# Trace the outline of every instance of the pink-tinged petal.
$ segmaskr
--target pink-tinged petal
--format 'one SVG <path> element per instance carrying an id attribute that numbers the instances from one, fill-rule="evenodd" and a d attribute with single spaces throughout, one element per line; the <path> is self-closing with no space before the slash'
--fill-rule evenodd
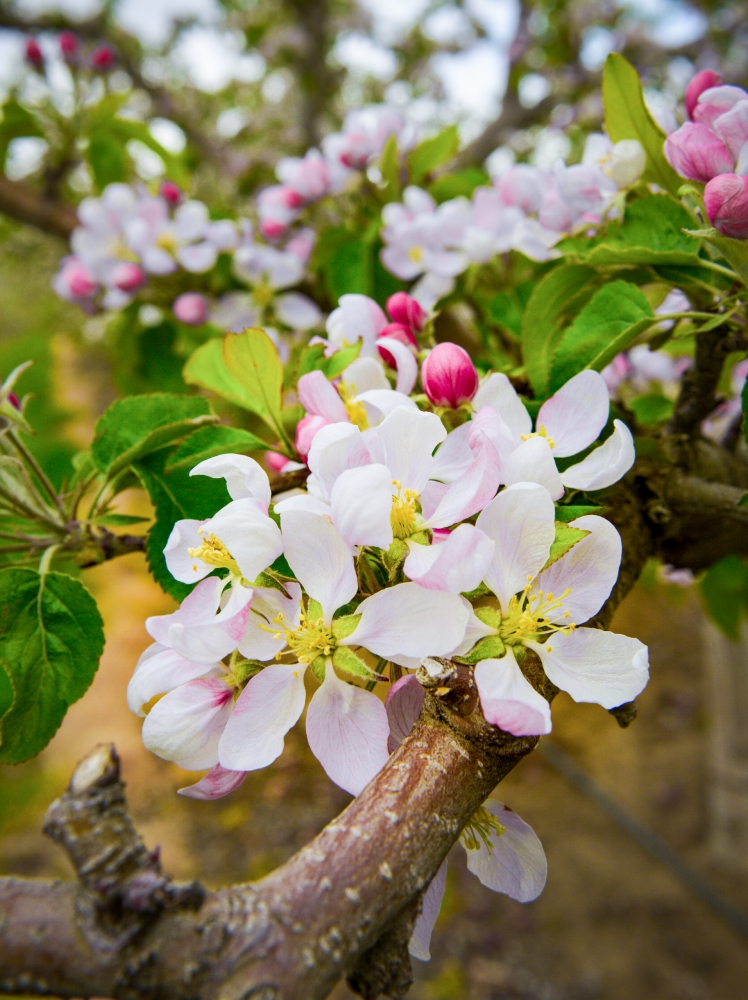
<path id="1" fill-rule="evenodd" d="M 281 613 L 287 626 L 294 629 L 297 625 L 301 608 L 301 587 L 296 583 L 291 582 L 284 586 L 290 597 L 285 597 L 282 592 L 273 588 L 254 588 L 252 602 L 245 632 L 237 647 L 240 653 L 249 659 L 264 661 L 273 659 L 276 653 L 282 650 L 286 644 L 284 634 L 276 640 L 274 630 L 275 620 Z"/>
<path id="2" fill-rule="evenodd" d="M 716 88 L 722 85 L 722 79 L 720 75 L 712 70 L 702 70 L 693 77 L 685 91 L 684 100 L 687 115 L 691 119 L 695 107 L 701 94 L 705 91 L 712 88 Z"/>
<path id="3" fill-rule="evenodd" d="M 727 172 L 709 181 L 704 190 L 704 202 L 709 220 L 723 235 L 737 239 L 748 239 L 748 176 L 740 176 Z"/>
<path id="4" fill-rule="evenodd" d="M 297 425 L 295 435 L 295 447 L 300 457 L 305 458 L 308 456 L 310 450 L 315 436 L 322 428 L 331 424 L 325 417 L 313 414 L 308 414 L 301 419 Z"/>
<path id="5" fill-rule="evenodd" d="M 572 526 L 591 532 L 535 579 L 531 595 L 541 590 L 545 595 L 552 593 L 559 600 L 568 588 L 569 594 L 563 598 L 562 606 L 554 612 L 549 612 L 548 617 L 556 622 L 569 621 L 577 625 L 582 624 L 596 614 L 609 595 L 618 577 L 622 551 L 621 538 L 616 528 L 607 520 L 596 515 L 586 515 L 571 522 Z M 565 611 L 569 611 L 569 620 L 564 618 Z"/>
<path id="6" fill-rule="evenodd" d="M 430 961 L 430 941 L 435 924 L 438 917 L 446 887 L 448 860 L 445 858 L 423 895 L 421 911 L 415 925 L 408 949 L 410 954 L 421 961 Z"/>
<path id="7" fill-rule="evenodd" d="M 146 619 L 145 627 L 151 637 L 165 646 L 170 646 L 168 637 L 171 626 L 176 623 L 182 623 L 195 625 L 209 622 L 213 620 L 219 608 L 225 582 L 217 577 L 211 577 L 200 582 L 184 600 L 178 610 L 168 615 L 152 616 Z"/>
<path id="8" fill-rule="evenodd" d="M 282 552 L 282 539 L 277 525 L 267 514 L 267 510 L 261 501 L 250 499 L 233 500 L 204 525 L 203 535 L 214 534 L 223 542 L 237 563 L 244 577 L 250 582 L 275 561 Z"/>
<path id="9" fill-rule="evenodd" d="M 604 380 L 599 373 L 586 369 L 576 375 L 543 404 L 538 414 L 536 424 L 538 428 L 544 427 L 549 437 L 554 443 L 553 450 L 555 457 L 564 457 L 576 454 L 584 449 L 596 439 L 607 422 L 609 411 L 609 394 Z"/>
<path id="10" fill-rule="evenodd" d="M 507 647 L 505 655 L 500 659 L 488 659 L 480 661 L 475 668 L 475 681 L 480 697 L 482 710 L 486 721 L 515 736 L 534 735 L 543 735 L 551 732 L 551 719 L 549 703 L 532 686 L 522 673 L 511 648 Z"/>
<path id="11" fill-rule="evenodd" d="M 568 693 L 578 702 L 593 702 L 609 709 L 631 701 L 644 690 L 649 678 L 648 648 L 637 639 L 611 632 L 592 628 L 579 628 L 568 635 L 556 633 L 543 645 L 529 641 L 525 644 L 539 655 L 547 676 L 555 685 Z"/>
<path id="12" fill-rule="evenodd" d="M 174 578 L 181 582 L 191 584 L 201 580 L 214 570 L 214 567 L 190 556 L 188 549 L 193 548 L 199 548 L 203 541 L 197 530 L 204 525 L 206 521 L 191 519 L 184 519 L 176 522 L 170 534 L 164 549 L 164 555 L 167 567 Z"/>
<path id="13" fill-rule="evenodd" d="M 377 434 L 384 446 L 385 463 L 390 470 L 393 479 L 399 481 L 403 488 L 414 489 L 420 493 L 431 476 L 434 449 L 446 438 L 447 433 L 440 419 L 435 414 L 398 406 L 377 429 Z"/>
<path id="14" fill-rule="evenodd" d="M 224 797 L 237 789 L 244 781 L 248 772 L 229 770 L 217 763 L 211 771 L 195 784 L 179 789 L 177 794 L 199 800 L 211 801 Z"/>
<path id="15" fill-rule="evenodd" d="M 495 408 L 507 425 L 518 443 L 522 434 L 529 434 L 532 430 L 532 422 L 528 412 L 512 385 L 507 376 L 502 373 L 493 373 L 481 383 L 473 400 L 473 406 L 476 411 L 480 411 L 483 407 L 489 405 Z"/>
<path id="16" fill-rule="evenodd" d="M 332 781 L 354 796 L 358 795 L 382 768 L 388 759 L 387 743 L 389 728 L 385 707 L 373 693 L 340 680 L 328 660 L 324 682 L 314 695 L 309 705 L 306 723 L 307 736 L 310 748 Z"/>
<path id="17" fill-rule="evenodd" d="M 555 514 L 553 501 L 545 487 L 532 483 L 518 483 L 504 490 L 484 508 L 477 521 L 477 527 L 496 543 L 493 559 L 483 579 L 499 600 L 503 614 L 507 613 L 511 596 L 525 589 L 529 579 L 535 578 L 547 560 L 555 535 Z"/>
<path id="18" fill-rule="evenodd" d="M 253 591 L 238 584 L 230 588 L 227 601 L 221 611 L 207 622 L 175 622 L 169 628 L 168 636 L 169 644 L 179 654 L 192 661 L 207 664 L 214 663 L 235 650 L 245 633 Z"/>
<path id="19" fill-rule="evenodd" d="M 425 545 L 409 542 L 409 554 L 403 568 L 405 576 L 427 589 L 447 592 L 454 594 L 471 591 L 478 587 L 493 558 L 495 544 L 483 532 L 469 524 L 462 523 L 441 544 Z"/>
<path id="20" fill-rule="evenodd" d="M 428 355 L 422 364 L 421 378 L 424 391 L 432 403 L 437 406 L 445 406 L 455 409 L 475 396 L 478 386 L 478 375 L 470 357 L 466 351 L 458 345 L 450 342 L 444 342 L 437 345 Z"/>
<path id="21" fill-rule="evenodd" d="M 450 489 L 450 484 L 438 482 L 434 480 L 430 480 L 426 485 L 420 496 L 420 502 L 422 510 L 422 515 L 426 523 L 429 523 L 431 518 Z"/>
<path id="22" fill-rule="evenodd" d="M 465 425 L 469 430 L 469 438 L 470 446 L 474 448 L 482 433 L 492 443 L 497 452 L 502 463 L 506 462 L 521 443 L 501 416 L 495 407 L 488 405 L 481 408 L 473 417 L 469 424 Z"/>
<path id="23" fill-rule="evenodd" d="M 287 326 L 294 330 L 306 331 L 317 326 L 322 318 L 322 312 L 314 301 L 302 294 L 295 292 L 289 292 L 277 297 L 275 301 L 275 308 L 278 319 Z"/>
<path id="24" fill-rule="evenodd" d="M 631 433 L 626 425 L 616 418 L 614 422 L 614 431 L 601 446 L 592 451 L 583 461 L 568 468 L 561 474 L 564 485 L 570 488 L 591 491 L 605 488 L 620 480 L 632 466 L 636 458 L 635 446 Z"/>
<path id="25" fill-rule="evenodd" d="M 332 490 L 331 505 L 333 522 L 343 539 L 351 546 L 374 546 L 388 550 L 393 538 L 391 521 L 392 501 L 392 477 L 386 466 L 377 464 L 367 466 L 345 471 L 338 477 Z"/>
<path id="26" fill-rule="evenodd" d="M 717 118 L 731 110 L 735 105 L 747 98 L 746 91 L 739 87 L 728 85 L 721 85 L 706 89 L 700 93 L 691 115 L 693 120 L 712 128 Z"/>
<path id="27" fill-rule="evenodd" d="M 203 475 L 218 479 L 225 478 L 228 492 L 232 500 L 247 499 L 256 499 L 268 505 L 272 496 L 267 473 L 255 460 L 245 455 L 233 454 L 225 454 L 210 458 L 196 465 L 190 472 L 190 476 Z"/>
<path id="28" fill-rule="evenodd" d="M 530 826 L 515 813 L 496 800 L 488 799 L 483 807 L 493 815 L 504 828 L 502 835 L 490 831 L 491 852 L 479 837 L 479 850 L 466 850 L 468 869 L 488 888 L 508 895 L 519 902 L 529 902 L 538 897 L 545 887 L 547 875 L 547 861 L 541 842 Z M 465 847 L 464 837 L 460 840 Z"/>
<path id="29" fill-rule="evenodd" d="M 331 313 L 326 322 L 326 328 L 331 341 L 341 346 L 362 340 L 362 354 L 367 355 L 374 355 L 376 337 L 387 323 L 386 317 L 377 303 L 365 295 L 350 293 L 340 297 L 338 308 Z"/>
<path id="30" fill-rule="evenodd" d="M 444 655 L 458 645 L 464 637 L 468 614 L 459 596 L 439 591 L 426 590 L 414 583 L 403 583 L 379 592 L 364 600 L 356 611 L 363 616 L 352 635 L 340 641 L 340 645 L 362 646 L 387 659 L 397 656 L 421 658 L 432 655 Z"/>
<path id="31" fill-rule="evenodd" d="M 216 662 L 209 665 L 188 661 L 172 650 L 158 643 L 154 643 L 141 654 L 127 689 L 127 701 L 129 709 L 141 717 L 145 716 L 144 706 L 159 694 L 164 694 L 179 686 L 220 668 L 220 664 Z"/>
<path id="32" fill-rule="evenodd" d="M 734 158 L 722 140 L 703 124 L 688 122 L 666 138 L 664 149 L 667 160 L 681 177 L 705 183 L 720 174 L 732 171 Z"/>
<path id="33" fill-rule="evenodd" d="M 372 460 L 368 446 L 359 428 L 353 424 L 339 422 L 322 428 L 315 436 L 308 455 L 308 464 L 319 485 L 323 498 L 329 501 L 332 488 L 338 476 L 345 470 L 371 464 Z"/>
<path id="34" fill-rule="evenodd" d="M 469 439 L 472 428 L 472 421 L 461 425 L 449 434 L 437 450 L 431 472 L 432 479 L 439 480 L 444 483 L 452 483 L 468 469 L 474 460 L 474 456 L 469 444 Z"/>
<path id="35" fill-rule="evenodd" d="M 347 422 L 349 418 L 343 402 L 334 387 L 327 379 L 322 371 L 316 370 L 301 376 L 298 383 L 298 396 L 307 413 L 321 416 L 333 423 L 338 422 Z"/>
<path id="36" fill-rule="evenodd" d="M 380 351 L 386 351 L 389 356 L 387 360 L 391 358 L 397 371 L 396 390 L 407 396 L 412 390 L 417 380 L 418 370 L 417 361 L 413 352 L 409 347 L 392 337 L 382 337 L 377 342 L 377 346 Z"/>
<path id="37" fill-rule="evenodd" d="M 389 726 L 388 751 L 392 754 L 408 735 L 419 716 L 424 705 L 425 697 L 424 689 L 413 674 L 408 674 L 401 677 L 388 691 L 385 704 Z"/>
<path id="38" fill-rule="evenodd" d="M 561 476 L 556 467 L 551 449 L 546 439 L 542 437 L 534 436 L 521 444 L 502 465 L 501 479 L 504 484 L 509 486 L 524 482 L 536 483 L 547 489 L 553 499 L 557 500 L 563 495 L 564 489 Z"/>
<path id="39" fill-rule="evenodd" d="M 179 262 L 186 271 L 197 274 L 202 274 L 212 269 L 215 265 L 218 254 L 216 248 L 206 240 L 179 248 L 176 255 Z"/>
<path id="40" fill-rule="evenodd" d="M 218 760 L 224 768 L 241 771 L 252 771 L 268 766 L 283 753 L 285 735 L 296 723 L 302 714 L 306 698 L 304 682 L 305 667 L 298 664 L 270 665 L 252 678 L 237 700 L 218 746 Z"/>
<path id="41" fill-rule="evenodd" d="M 301 583 L 309 596 L 321 604 L 325 620 L 329 624 L 335 611 L 355 597 L 358 586 L 351 549 L 333 525 L 327 518 L 304 511 L 291 510 L 281 515 L 281 522 L 285 555 L 295 575 Z"/>
<path id="42" fill-rule="evenodd" d="M 498 454 L 490 441 L 483 435 L 479 435 L 473 446 L 475 458 L 465 473 L 452 483 L 442 497 L 433 513 L 428 516 L 426 523 L 431 527 L 446 527 L 470 517 L 482 509 L 496 495 L 501 477 L 501 466 Z"/>
<path id="43" fill-rule="evenodd" d="M 156 703 L 144 721 L 142 735 L 145 746 L 160 757 L 176 762 L 186 769 L 199 770 L 213 767 L 217 762 L 218 742 L 232 710 L 232 691 L 224 681 L 217 678 L 204 678 L 191 681 L 171 691 Z"/>

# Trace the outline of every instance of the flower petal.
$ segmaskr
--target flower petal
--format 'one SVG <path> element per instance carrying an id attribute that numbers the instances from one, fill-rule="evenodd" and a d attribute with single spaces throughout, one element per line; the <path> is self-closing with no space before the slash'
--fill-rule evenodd
<path id="1" fill-rule="evenodd" d="M 396 390 L 408 396 L 416 382 L 418 374 L 418 364 L 412 350 L 404 344 L 392 337 L 382 337 L 377 342 L 377 346 L 384 348 L 391 354 L 395 361 L 397 372 Z"/>
<path id="2" fill-rule="evenodd" d="M 369 447 L 359 428 L 353 424 L 340 422 L 331 424 L 320 429 L 314 437 L 307 459 L 309 467 L 319 485 L 323 498 L 329 500 L 332 488 L 338 476 L 345 470 L 370 464 L 372 460 Z"/>
<path id="3" fill-rule="evenodd" d="M 519 446 L 502 465 L 501 474 L 502 482 L 508 486 L 521 482 L 533 482 L 545 487 L 553 499 L 557 500 L 563 495 L 564 489 L 561 477 L 556 467 L 551 448 L 544 437 L 533 436 Z"/>
<path id="4" fill-rule="evenodd" d="M 305 706 L 304 667 L 297 664 L 269 665 L 250 680 L 236 702 L 218 747 L 218 759 L 222 766 L 232 770 L 249 771 L 263 768 L 273 762 L 283 752 L 285 735 L 297 722 Z"/>
<path id="5" fill-rule="evenodd" d="M 212 767 L 217 763 L 218 742 L 232 710 L 232 690 L 223 680 L 216 678 L 203 678 L 186 683 L 168 693 L 154 705 L 143 724 L 142 736 L 145 746 L 160 757 L 176 762 L 186 769 L 199 770 Z"/>
<path id="6" fill-rule="evenodd" d="M 542 590 L 546 596 L 550 592 L 560 599 L 566 590 L 571 591 L 563 600 L 562 607 L 548 616 L 552 621 L 564 621 L 564 612 L 569 611 L 569 620 L 578 626 L 595 615 L 609 595 L 618 577 L 622 551 L 621 538 L 616 528 L 607 520 L 596 515 L 587 515 L 572 521 L 571 525 L 590 532 L 557 561 L 539 575 L 533 585 L 532 594 Z"/>
<path id="7" fill-rule="evenodd" d="M 550 495 L 544 487 L 534 483 L 517 483 L 504 490 L 489 503 L 480 514 L 476 523 L 477 527 L 496 543 L 493 559 L 483 579 L 499 600 L 502 611 L 506 615 L 511 597 L 524 589 L 530 579 L 534 579 L 547 560 L 555 536 L 554 505 Z"/>
<path id="8" fill-rule="evenodd" d="M 448 654 L 449 657 L 466 655 L 480 639 L 486 636 L 496 634 L 497 630 L 487 625 L 476 616 L 471 603 L 466 598 L 460 597 L 468 613 L 468 620 L 464 638 L 460 644 Z M 417 660 L 412 669 L 416 669 L 420 664 Z"/>
<path id="9" fill-rule="evenodd" d="M 244 781 L 248 772 L 228 770 L 217 763 L 213 769 L 195 784 L 179 789 L 177 794 L 200 800 L 214 800 L 224 797 L 238 788 Z"/>
<path id="10" fill-rule="evenodd" d="M 408 948 L 410 955 L 422 961 L 430 961 L 430 943 L 432 932 L 439 914 L 446 886 L 448 859 L 445 858 L 423 895 L 421 911 L 416 922 Z"/>
<path id="11" fill-rule="evenodd" d="M 500 659 L 488 659 L 480 661 L 475 668 L 475 680 L 479 693 L 484 716 L 488 722 L 515 736 L 548 734 L 551 730 L 550 704 L 538 693 L 524 676 L 517 663 L 511 647 L 507 647 L 506 654 Z"/>
<path id="12" fill-rule="evenodd" d="M 335 611 L 353 598 L 359 588 L 351 550 L 332 523 L 325 517 L 303 511 L 292 510 L 281 515 L 284 553 L 294 573 L 310 597 L 321 603 L 326 623 L 330 622 Z"/>
<path id="13" fill-rule="evenodd" d="M 273 621 L 281 613 L 285 622 L 291 628 L 295 628 L 298 623 L 301 606 L 301 588 L 297 583 L 289 582 L 284 586 L 290 596 L 286 597 L 282 592 L 273 588 L 254 588 L 252 602 L 245 632 L 237 648 L 242 655 L 248 658 L 263 661 L 273 659 L 276 653 L 282 650 L 286 643 L 284 635 L 276 640 Z"/>
<path id="14" fill-rule="evenodd" d="M 364 600 L 357 610 L 362 617 L 355 631 L 348 637 L 340 641 L 340 645 L 360 645 L 387 659 L 398 656 L 423 658 L 432 655 L 444 655 L 459 644 L 464 636 L 468 615 L 460 597 L 439 591 L 426 590 L 414 583 L 404 583 L 379 592 Z"/>
<path id="15" fill-rule="evenodd" d="M 554 442 L 554 456 L 564 457 L 576 454 L 584 449 L 596 439 L 607 422 L 609 411 L 609 394 L 604 380 L 599 373 L 589 370 L 584 370 L 573 377 L 542 405 L 537 417 L 536 426 L 545 428 L 548 435 Z"/>
<path id="16" fill-rule="evenodd" d="M 492 848 L 491 853 L 481 840 L 479 850 L 466 850 L 468 868 L 487 888 L 503 893 L 520 902 L 529 902 L 538 897 L 545 886 L 547 874 L 547 862 L 541 842 L 530 826 L 511 810 L 496 800 L 487 800 L 483 807 L 494 816 L 505 829 L 499 837 L 491 830 L 490 837 Z"/>
<path id="17" fill-rule="evenodd" d="M 217 577 L 211 577 L 198 583 L 176 611 L 167 615 L 151 616 L 146 619 L 145 627 L 151 637 L 165 646 L 171 646 L 168 637 L 170 626 L 179 622 L 195 625 L 202 623 L 209 623 L 215 616 L 218 610 L 225 585 L 225 581 Z M 201 543 L 202 538 L 197 536 Z"/>
<path id="18" fill-rule="evenodd" d="M 370 426 L 375 426 L 396 409 L 402 407 L 416 412 L 420 412 L 415 402 L 408 396 L 401 392 L 390 389 L 372 389 L 360 393 L 355 400 L 364 404 Z"/>
<path id="19" fill-rule="evenodd" d="M 645 687 L 649 679 L 648 648 L 637 639 L 611 632 L 592 628 L 580 628 L 568 635 L 558 633 L 552 636 L 544 646 L 533 642 L 525 643 L 539 655 L 548 678 L 578 702 L 593 702 L 609 709 L 633 700 Z"/>
<path id="20" fill-rule="evenodd" d="M 508 426 L 518 444 L 521 439 L 521 435 L 528 434 L 532 431 L 532 422 L 528 412 L 512 385 L 507 376 L 502 373 L 493 373 L 480 385 L 473 401 L 474 410 L 478 411 L 487 405 L 493 406 Z"/>
<path id="21" fill-rule="evenodd" d="M 178 653 L 191 661 L 207 664 L 213 663 L 234 651 L 245 633 L 253 591 L 237 583 L 229 589 L 227 601 L 219 613 L 206 622 L 194 621 L 176 621 L 169 626 L 168 637 L 169 645 Z"/>
<path id="22" fill-rule="evenodd" d="M 361 393 L 372 390 L 378 390 L 391 391 L 391 386 L 387 380 L 382 363 L 373 357 L 357 357 L 342 373 L 342 379 L 350 388 L 352 396 L 356 396 Z"/>
<path id="23" fill-rule="evenodd" d="M 495 544 L 481 531 L 472 525 L 463 523 L 450 533 L 445 541 L 440 544 L 424 545 L 408 542 L 409 554 L 402 568 L 406 576 L 421 586 L 431 590 L 445 591 L 454 594 L 471 591 L 478 587 L 493 558 Z"/>
<path id="24" fill-rule="evenodd" d="M 166 693 L 181 685 L 204 675 L 221 665 L 217 662 L 209 665 L 188 661 L 172 650 L 157 642 L 147 648 L 140 657 L 127 689 L 127 706 L 137 715 L 145 717 L 144 707 L 157 695 Z"/>
<path id="25" fill-rule="evenodd" d="M 424 689 L 414 674 L 405 674 L 388 691 L 385 704 L 389 725 L 388 750 L 392 754 L 408 735 L 419 716 L 424 705 L 425 697 Z"/>
<path id="26" fill-rule="evenodd" d="M 192 548 L 199 548 L 204 540 L 198 533 L 198 529 L 204 525 L 206 521 L 191 519 L 184 519 L 176 522 L 170 534 L 164 549 L 164 555 L 167 567 L 174 578 L 181 582 L 191 584 L 202 579 L 214 570 L 214 567 L 190 556 L 188 550 Z"/>
<path id="27" fill-rule="evenodd" d="M 307 330 L 317 326 L 323 315 L 315 302 L 301 293 L 290 292 L 278 296 L 275 300 L 276 313 L 281 322 L 295 330 Z"/>
<path id="28" fill-rule="evenodd" d="M 322 416 L 333 423 L 338 422 L 348 422 L 349 418 L 344 405 L 334 386 L 329 382 L 322 371 L 316 370 L 303 375 L 298 382 L 298 396 L 307 413 Z"/>
<path id="29" fill-rule="evenodd" d="M 614 424 L 614 431 L 601 446 L 595 449 L 581 462 L 567 468 L 561 475 L 564 485 L 570 488 L 591 491 L 606 488 L 621 479 L 634 463 L 636 456 L 633 438 L 629 429 L 622 421 L 615 419 Z"/>
<path id="30" fill-rule="evenodd" d="M 440 499 L 437 507 L 424 523 L 431 527 L 447 527 L 471 516 L 479 511 L 496 495 L 501 477 L 501 467 L 499 457 L 493 445 L 485 435 L 480 434 L 474 446 L 475 458 L 464 474 L 454 481 Z"/>
<path id="31" fill-rule="evenodd" d="M 249 499 L 241 499 L 230 502 L 205 524 L 203 531 L 204 536 L 212 533 L 222 540 L 237 563 L 244 577 L 250 581 L 274 562 L 282 552 L 282 539 L 278 527 L 263 508 L 261 501 Z"/>
<path id="32" fill-rule="evenodd" d="M 469 445 L 469 439 L 472 428 L 472 422 L 467 422 L 450 432 L 435 454 L 430 478 L 446 483 L 452 483 L 470 467 L 475 457 Z"/>
<path id="33" fill-rule="evenodd" d="M 190 472 L 190 476 L 199 475 L 225 479 L 228 492 L 232 500 L 251 498 L 259 500 L 266 505 L 270 503 L 271 495 L 269 480 L 266 472 L 255 460 L 245 455 L 233 454 L 225 454 L 210 458 L 196 465 Z"/>
<path id="34" fill-rule="evenodd" d="M 378 426 L 377 433 L 384 447 L 385 463 L 390 470 L 393 479 L 399 481 L 403 488 L 422 491 L 430 477 L 434 462 L 433 451 L 448 435 L 440 419 L 434 414 L 399 406 Z"/>
<path id="35" fill-rule="evenodd" d="M 386 763 L 388 757 L 387 746 L 389 728 L 385 706 L 373 693 L 341 680 L 328 660 L 324 682 L 312 697 L 307 714 L 306 727 L 309 746 L 332 781 L 352 795 L 358 795 Z"/>
<path id="36" fill-rule="evenodd" d="M 338 477 L 332 489 L 331 504 L 333 523 L 349 546 L 374 546 L 388 550 L 393 538 L 391 522 L 392 500 L 392 478 L 388 468 L 380 464 L 374 464 L 363 467 L 347 470 Z"/>

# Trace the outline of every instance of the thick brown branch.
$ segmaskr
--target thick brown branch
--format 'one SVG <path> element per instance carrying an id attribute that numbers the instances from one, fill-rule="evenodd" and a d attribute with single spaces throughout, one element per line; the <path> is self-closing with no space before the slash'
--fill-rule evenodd
<path id="1" fill-rule="evenodd" d="M 717 403 L 716 393 L 726 355 L 737 348 L 726 327 L 719 327 L 713 330 L 702 333 L 696 339 L 696 352 L 693 366 L 682 377 L 680 391 L 669 426 L 670 434 L 691 437 L 698 432 L 700 424 L 714 409 Z"/>
<path id="2" fill-rule="evenodd" d="M 14 219 L 34 226 L 46 232 L 67 240 L 77 224 L 77 216 L 74 207 L 60 201 L 47 199 L 38 191 L 29 185 L 11 180 L 0 174 L 0 211 Z"/>

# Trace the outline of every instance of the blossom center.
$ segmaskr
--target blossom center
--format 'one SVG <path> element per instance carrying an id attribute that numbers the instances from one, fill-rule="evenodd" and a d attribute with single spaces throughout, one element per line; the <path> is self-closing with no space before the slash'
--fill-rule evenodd
<path id="1" fill-rule="evenodd" d="M 319 656 L 330 656 L 336 645 L 336 641 L 330 629 L 325 624 L 323 618 L 312 619 L 307 612 L 302 610 L 297 627 L 292 628 L 287 625 L 283 613 L 279 613 L 272 621 L 278 629 L 265 629 L 273 632 L 276 639 L 284 638 L 289 649 L 299 663 L 306 665 L 311 663 Z M 275 658 L 279 660 L 282 654 L 277 653 Z"/>
<path id="2" fill-rule="evenodd" d="M 354 398 L 354 394 L 355 390 L 344 381 L 341 381 L 338 386 L 338 392 L 342 400 L 350 421 L 353 424 L 363 431 L 369 427 L 368 416 L 364 404 Z"/>
<path id="3" fill-rule="evenodd" d="M 229 569 L 233 575 L 241 576 L 241 571 L 223 541 L 214 534 L 209 533 L 200 546 L 188 549 L 188 554 L 192 558 L 201 560 L 209 565 Z M 193 566 L 193 571 L 198 567 Z"/>
<path id="4" fill-rule="evenodd" d="M 546 439 L 549 445 L 553 449 L 555 446 L 555 442 L 548 434 L 546 429 L 543 425 L 539 425 L 536 431 L 528 434 L 521 435 L 522 440 L 526 441 L 535 436 Z"/>
<path id="5" fill-rule="evenodd" d="M 414 263 L 419 264 L 423 261 L 424 252 L 422 246 L 414 245 L 409 248 L 407 252 L 407 257 Z"/>
<path id="6" fill-rule="evenodd" d="M 557 612 L 561 610 L 564 602 L 570 592 L 569 587 L 558 598 L 551 592 L 536 591 L 533 595 L 529 593 L 532 583 L 529 577 L 528 584 L 520 595 L 514 595 L 510 600 L 507 614 L 503 617 L 499 630 L 500 637 L 509 645 L 519 644 L 526 640 L 543 642 L 555 632 L 569 634 L 577 627 L 570 620 L 569 610 L 563 612 L 563 625 L 551 620 L 558 618 Z"/>
<path id="7" fill-rule="evenodd" d="M 476 811 L 463 829 L 461 837 L 463 844 L 467 850 L 479 850 L 482 842 L 491 856 L 493 849 L 491 834 L 499 838 L 505 831 L 505 827 L 482 805 Z"/>
<path id="8" fill-rule="evenodd" d="M 159 233 L 155 241 L 155 245 L 168 253 L 173 255 L 176 250 L 176 240 L 172 232 L 168 230 L 165 230 Z"/>
<path id="9" fill-rule="evenodd" d="M 269 283 L 265 278 L 261 278 L 259 282 L 252 288 L 252 296 L 257 305 L 261 307 L 267 307 L 272 302 L 274 295 L 273 289 Z"/>
<path id="10" fill-rule="evenodd" d="M 394 537 L 401 539 L 408 538 L 416 532 L 419 513 L 418 491 L 411 489 L 404 489 L 399 481 L 393 480 L 393 485 L 398 491 L 393 497 L 390 519 Z"/>

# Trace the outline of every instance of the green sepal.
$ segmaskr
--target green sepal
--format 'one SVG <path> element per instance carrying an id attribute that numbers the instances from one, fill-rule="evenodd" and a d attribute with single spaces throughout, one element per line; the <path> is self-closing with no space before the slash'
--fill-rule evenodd
<path id="1" fill-rule="evenodd" d="M 557 505 L 555 507 L 555 519 L 557 523 L 560 522 L 568 523 L 580 517 L 592 514 L 600 514 L 605 508 L 602 506 L 580 505 Z"/>
<path id="2" fill-rule="evenodd" d="M 497 629 L 500 628 L 502 619 L 501 614 L 497 609 L 490 607 L 481 607 L 474 609 L 476 617 L 487 626 Z"/>
<path id="3" fill-rule="evenodd" d="M 486 659 L 497 659 L 503 657 L 506 651 L 506 647 L 504 642 L 499 635 L 492 635 L 481 638 L 469 653 L 463 656 L 457 656 L 452 658 L 457 662 L 465 664 L 474 664 Z"/>
<path id="4" fill-rule="evenodd" d="M 308 603 L 307 614 L 308 619 L 312 621 L 316 621 L 324 617 L 322 606 L 318 601 L 310 598 Z"/>
<path id="5" fill-rule="evenodd" d="M 591 532 L 575 527 L 560 521 L 555 521 L 556 531 L 554 540 L 551 546 L 548 559 L 542 569 L 547 569 L 574 547 L 583 538 Z"/>
<path id="6" fill-rule="evenodd" d="M 310 668 L 314 676 L 320 683 L 324 682 L 326 669 L 327 657 L 323 655 L 319 655 L 310 663 Z"/>
<path id="7" fill-rule="evenodd" d="M 348 647 L 337 647 L 332 656 L 333 665 L 337 668 L 351 675 L 365 678 L 368 680 L 378 680 L 383 681 L 387 679 L 374 671 Z"/>
<path id="8" fill-rule="evenodd" d="M 356 629 L 361 619 L 362 614 L 352 614 L 333 619 L 332 625 L 332 634 L 337 639 L 341 639 L 349 637 Z"/>
<path id="9" fill-rule="evenodd" d="M 401 561 L 405 559 L 408 554 L 408 547 L 403 539 L 395 538 L 388 549 L 383 553 L 383 557 L 385 564 L 390 570 L 399 565 Z"/>
<path id="10" fill-rule="evenodd" d="M 481 582 L 477 588 L 469 592 L 463 592 L 462 596 L 469 600 L 474 600 L 491 594 L 492 593 L 485 583 Z"/>
<path id="11" fill-rule="evenodd" d="M 255 580 L 250 582 L 249 587 L 268 588 L 275 589 L 282 593 L 285 597 L 289 597 L 282 580 L 277 577 L 269 569 L 258 574 Z"/>
<path id="12" fill-rule="evenodd" d="M 233 665 L 232 670 L 233 675 L 239 685 L 243 685 L 253 676 L 260 672 L 267 664 L 257 660 L 248 659 L 246 660 L 240 660 Z"/>

